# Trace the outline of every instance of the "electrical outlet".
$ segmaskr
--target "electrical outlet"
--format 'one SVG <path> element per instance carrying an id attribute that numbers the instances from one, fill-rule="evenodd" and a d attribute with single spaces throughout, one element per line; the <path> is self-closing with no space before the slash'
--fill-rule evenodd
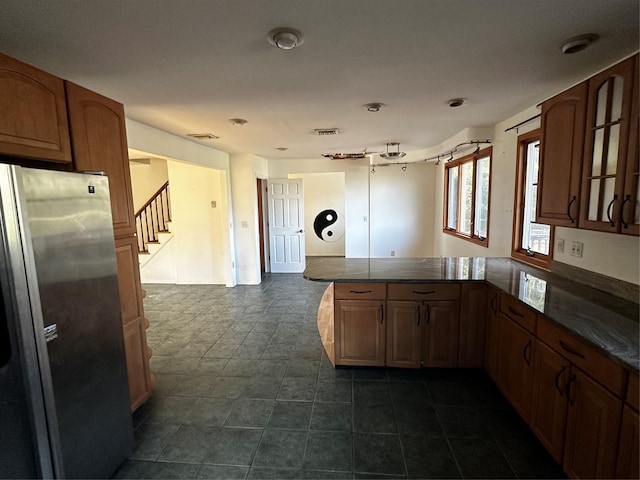
<path id="1" fill-rule="evenodd" d="M 248 228 L 248 221 L 241 221 L 241 227 L 244 228 Z"/>
<path id="2" fill-rule="evenodd" d="M 390 256 L 393 257 L 396 255 L 396 251 L 395 250 L 391 250 L 390 252 Z"/>
<path id="3" fill-rule="evenodd" d="M 582 258 L 583 252 L 583 243 L 573 241 L 571 244 L 571 256 L 579 258 Z"/>
<path id="4" fill-rule="evenodd" d="M 564 239 L 558 239 L 557 244 L 557 252 L 560 253 L 564 253 L 564 248 L 565 244 Z"/>

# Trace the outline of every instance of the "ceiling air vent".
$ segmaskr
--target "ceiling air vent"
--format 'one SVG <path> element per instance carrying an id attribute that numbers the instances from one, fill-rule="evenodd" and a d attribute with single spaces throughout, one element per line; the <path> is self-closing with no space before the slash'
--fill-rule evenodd
<path id="1" fill-rule="evenodd" d="M 357 153 L 342 153 L 324 154 L 321 156 L 335 160 L 356 159 L 360 159 L 365 158 L 366 154 L 365 152 L 361 152 Z"/>
<path id="2" fill-rule="evenodd" d="M 201 140 L 215 140 L 219 139 L 219 137 L 213 134 L 209 133 L 199 133 L 197 134 L 187 134 L 188 136 Z"/>
<path id="3" fill-rule="evenodd" d="M 314 129 L 314 133 L 319 136 L 325 136 L 336 135 L 340 133 L 339 129 L 335 128 L 328 128 L 326 129 Z"/>

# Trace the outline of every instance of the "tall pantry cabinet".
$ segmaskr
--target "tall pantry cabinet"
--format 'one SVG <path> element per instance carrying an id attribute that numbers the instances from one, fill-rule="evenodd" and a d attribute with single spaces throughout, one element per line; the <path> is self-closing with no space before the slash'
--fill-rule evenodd
<path id="1" fill-rule="evenodd" d="M 124 340 L 132 411 L 143 404 L 152 393 L 153 378 L 149 368 L 150 351 L 146 341 L 146 321 L 144 315 L 137 254 L 137 246 L 123 106 L 117 102 L 70 82 L 65 81 L 0 53 L 0 160 L 39 168 L 103 172 L 109 178 Z"/>

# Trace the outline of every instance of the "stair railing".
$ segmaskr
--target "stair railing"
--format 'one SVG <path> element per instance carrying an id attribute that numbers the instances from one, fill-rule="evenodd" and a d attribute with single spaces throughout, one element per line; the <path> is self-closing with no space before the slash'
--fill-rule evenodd
<path id="1" fill-rule="evenodd" d="M 153 243 L 158 243 L 158 233 L 164 232 L 168 232 L 168 224 L 171 220 L 169 189 L 169 182 L 167 181 L 135 214 L 135 218 L 138 241 L 138 249 L 140 253 L 148 253 L 148 244 Z"/>

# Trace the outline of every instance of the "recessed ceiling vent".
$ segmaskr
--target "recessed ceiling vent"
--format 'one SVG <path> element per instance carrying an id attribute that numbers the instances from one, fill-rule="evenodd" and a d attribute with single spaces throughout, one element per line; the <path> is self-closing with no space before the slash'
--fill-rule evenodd
<path id="1" fill-rule="evenodd" d="M 321 155 L 326 158 L 329 158 L 333 160 L 360 159 L 365 158 L 366 154 L 365 152 L 360 152 L 358 153 L 341 153 L 325 154 Z"/>
<path id="2" fill-rule="evenodd" d="M 328 128 L 326 129 L 314 129 L 314 133 L 319 136 L 325 136 L 336 135 L 340 133 L 339 129 L 335 128 Z"/>
<path id="3" fill-rule="evenodd" d="M 199 133 L 197 134 L 187 134 L 188 136 L 201 140 L 215 140 L 219 139 L 219 137 L 213 134 L 209 133 Z"/>

